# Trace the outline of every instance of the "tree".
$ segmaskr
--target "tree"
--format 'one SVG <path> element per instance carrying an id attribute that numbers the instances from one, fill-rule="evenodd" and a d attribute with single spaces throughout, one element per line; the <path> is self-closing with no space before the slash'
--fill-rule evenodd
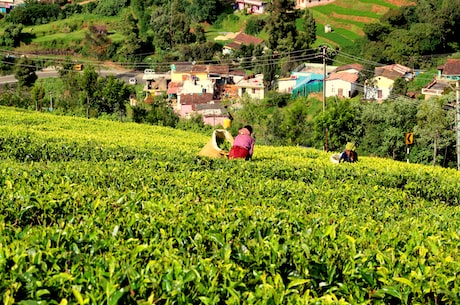
<path id="1" fill-rule="evenodd" d="M 129 100 L 129 97 L 132 91 L 126 83 L 122 80 L 117 79 L 114 75 L 110 75 L 102 80 L 101 89 L 98 93 L 99 97 L 95 102 L 95 106 L 100 113 L 108 113 L 106 114 L 118 113 L 121 122 L 123 116 L 126 115 L 126 105 Z"/>
<path id="2" fill-rule="evenodd" d="M 200 23 L 195 25 L 194 30 L 195 39 L 197 43 L 201 44 L 206 42 L 205 30 L 202 24 L 201 25 Z"/>
<path id="3" fill-rule="evenodd" d="M 311 136 L 312 129 L 312 125 L 308 118 L 309 111 L 305 104 L 305 101 L 301 99 L 298 99 L 283 109 L 283 120 L 280 125 L 280 129 L 284 130 L 285 143 L 289 145 L 309 145 Z"/>
<path id="4" fill-rule="evenodd" d="M 276 78 L 276 70 L 277 72 L 276 59 L 275 61 L 276 56 L 274 55 L 269 51 L 267 53 L 267 60 L 262 69 L 263 75 L 263 79 L 264 87 L 270 90 L 273 88 Z"/>
<path id="5" fill-rule="evenodd" d="M 127 0 L 99 0 L 96 7 L 95 12 L 97 14 L 110 17 L 111 16 L 116 16 L 121 10 L 121 9 L 127 5 Z"/>
<path id="6" fill-rule="evenodd" d="M 405 96 L 407 93 L 408 88 L 408 84 L 406 80 L 404 78 L 400 77 L 399 77 L 394 80 L 393 86 L 391 90 L 391 95 L 394 96 Z"/>
<path id="7" fill-rule="evenodd" d="M 179 118 L 174 112 L 172 108 L 165 99 L 161 99 L 156 101 L 155 103 L 151 105 L 151 109 L 148 112 L 146 119 L 147 122 L 153 125 L 176 127 L 179 120 Z"/>
<path id="8" fill-rule="evenodd" d="M 388 157 L 397 160 L 403 160 L 406 156 L 404 137 L 405 133 L 413 130 L 416 123 L 417 101 L 399 98 L 393 101 L 387 101 L 381 104 L 375 103 L 364 104 L 360 106 L 360 128 L 362 129 L 359 133 L 362 135 L 360 141 L 360 148 L 362 152 L 372 155 L 383 157 Z"/>
<path id="9" fill-rule="evenodd" d="M 297 13 L 294 7 L 294 2 L 287 0 L 274 0 L 267 8 L 269 16 L 266 26 L 266 30 L 268 37 L 268 46 L 271 50 L 281 52 L 290 52 L 296 50 L 296 45 L 298 42 L 297 38 L 298 34 L 296 26 Z"/>
<path id="10" fill-rule="evenodd" d="M 141 46 L 141 40 L 139 36 L 139 30 L 135 19 L 131 11 L 126 11 L 121 17 L 120 23 L 119 23 L 117 28 L 120 33 L 126 37 L 121 44 L 120 48 L 117 51 L 118 54 L 122 56 L 125 60 L 136 54 L 140 50 Z"/>
<path id="11" fill-rule="evenodd" d="M 358 109 L 351 101 L 348 100 L 338 101 L 330 106 L 326 111 L 321 113 L 313 120 L 314 128 L 314 139 L 318 146 L 326 146 L 326 131 L 327 129 L 328 150 L 338 150 L 342 148 L 345 143 L 350 141 L 357 142 L 358 138 L 357 132 L 360 130 L 355 128 L 360 125 Z"/>
<path id="12" fill-rule="evenodd" d="M 300 33 L 299 38 L 300 43 L 299 48 L 305 50 L 310 49 L 313 44 L 316 40 L 316 23 L 314 18 L 313 15 L 310 10 L 306 9 L 305 9 L 303 13 L 302 19 L 303 23 L 302 30 Z"/>
<path id="13" fill-rule="evenodd" d="M 438 163 L 438 158 L 442 159 L 442 157 L 438 156 L 438 151 L 443 148 L 450 145 L 453 141 L 453 130 L 449 127 L 453 126 L 454 118 L 453 111 L 448 112 L 442 107 L 445 105 L 445 101 L 441 99 L 432 98 L 421 103 L 418 108 L 417 115 L 417 124 L 414 130 L 415 135 L 418 136 L 418 140 L 421 144 L 432 148 L 432 166 Z"/>
<path id="14" fill-rule="evenodd" d="M 369 41 L 384 41 L 388 35 L 391 31 L 391 27 L 389 25 L 380 23 L 368 23 L 370 24 L 365 24 L 363 28 L 363 31 L 366 37 Z"/>
<path id="15" fill-rule="evenodd" d="M 222 6 L 224 5 L 224 1 L 220 0 L 194 0 L 186 2 L 189 4 L 185 6 L 185 11 L 182 12 L 186 13 L 194 22 L 201 22 L 206 21 L 210 23 L 214 22 L 217 18 L 220 12 L 222 12 Z"/>
<path id="16" fill-rule="evenodd" d="M 5 29 L 3 34 L 0 38 L 0 46 L 10 47 L 14 48 L 20 45 L 21 37 L 21 33 L 23 28 L 23 24 L 9 24 Z"/>
<path id="17" fill-rule="evenodd" d="M 24 58 L 19 59 L 16 65 L 15 74 L 15 78 L 17 79 L 18 83 L 18 87 L 30 87 L 34 84 L 37 79 L 36 70 L 37 70 L 32 60 L 31 60 L 26 57 L 22 57 Z"/>
<path id="18" fill-rule="evenodd" d="M 171 19 L 169 10 L 163 7 L 158 7 L 153 10 L 150 23 L 151 27 L 153 31 L 153 43 L 156 48 L 164 50 L 172 48 L 171 33 L 170 29 L 171 23 Z"/>
<path id="19" fill-rule="evenodd" d="M 265 25 L 265 21 L 259 17 L 255 15 L 252 16 L 247 20 L 244 32 L 249 35 L 256 35 L 261 32 Z"/>
<path id="20" fill-rule="evenodd" d="M 86 65 L 80 78 L 79 81 L 80 86 L 83 91 L 86 102 L 86 115 L 88 119 L 90 116 L 90 108 L 95 96 L 95 94 L 98 88 L 97 85 L 97 81 L 99 76 L 92 65 Z"/>
<path id="21" fill-rule="evenodd" d="M 36 24 L 45 24 L 51 21 L 57 20 L 61 11 L 59 4 L 50 4 L 42 3 L 35 1 L 27 1 L 22 5 L 16 6 L 6 17 L 7 22 L 15 24 L 33 25 Z"/>

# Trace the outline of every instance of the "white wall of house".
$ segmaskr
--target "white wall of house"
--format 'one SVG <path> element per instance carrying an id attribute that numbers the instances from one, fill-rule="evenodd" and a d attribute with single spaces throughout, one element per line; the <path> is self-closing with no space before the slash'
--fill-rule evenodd
<path id="1" fill-rule="evenodd" d="M 286 78 L 282 79 L 279 79 L 278 82 L 278 92 L 281 93 L 290 93 L 295 86 L 296 82 L 296 79 Z"/>
<path id="2" fill-rule="evenodd" d="M 263 99 L 265 95 L 265 88 L 263 82 L 263 74 L 259 74 L 251 78 L 247 79 L 243 79 L 239 81 L 236 85 L 238 89 L 238 95 L 239 97 L 243 97 L 246 95 L 251 98 L 256 99 Z"/>
<path id="3" fill-rule="evenodd" d="M 214 84 L 212 81 L 208 80 L 201 80 L 195 81 L 187 80 L 183 82 L 183 86 L 181 90 L 181 94 L 190 94 L 197 93 L 195 94 L 204 93 L 213 93 L 214 91 Z"/>
<path id="4" fill-rule="evenodd" d="M 263 99 L 265 94 L 265 88 L 261 87 L 238 87 L 238 96 L 241 97 L 247 96 L 254 99 Z"/>
<path id="5" fill-rule="evenodd" d="M 352 93 L 356 92 L 356 85 L 353 83 L 338 79 L 334 80 L 332 80 L 326 81 L 326 97 L 336 96 L 340 97 L 344 97 L 346 98 L 351 97 Z"/>

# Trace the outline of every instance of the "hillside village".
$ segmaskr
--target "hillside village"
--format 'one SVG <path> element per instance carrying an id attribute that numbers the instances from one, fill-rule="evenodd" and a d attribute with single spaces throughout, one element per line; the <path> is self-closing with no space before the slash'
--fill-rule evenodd
<path id="1" fill-rule="evenodd" d="M 201 115 L 205 123 L 213 126 L 221 125 L 228 116 L 227 106 L 238 107 L 240 98 L 263 99 L 267 93 L 262 74 L 252 75 L 246 75 L 244 71 L 238 70 L 231 70 L 228 65 L 207 65 L 187 63 L 177 63 L 166 73 L 156 73 L 151 69 L 145 69 L 143 76 L 145 83 L 144 90 L 146 94 L 145 102 L 148 104 L 153 102 L 155 96 L 166 94 L 171 101 L 174 109 L 180 117 L 188 118 L 194 115 Z M 409 82 L 415 79 L 417 72 L 410 68 L 399 64 L 384 65 L 376 67 L 372 78 L 364 82 L 364 86 L 358 82 L 363 66 L 358 63 L 339 66 L 333 66 L 314 63 L 304 63 L 291 73 L 290 78 L 281 78 L 277 80 L 276 91 L 280 93 L 290 94 L 294 97 L 314 95 L 320 98 L 324 97 L 351 98 L 361 94 L 363 99 L 380 102 L 393 97 L 391 92 L 396 79 L 400 78 Z M 437 96 L 442 96 L 446 90 L 455 86 L 455 82 L 460 80 L 460 59 L 448 59 L 445 64 L 437 67 L 438 73 L 420 92 L 411 92 L 410 97 L 414 98 L 419 95 L 423 94 L 425 99 Z"/>

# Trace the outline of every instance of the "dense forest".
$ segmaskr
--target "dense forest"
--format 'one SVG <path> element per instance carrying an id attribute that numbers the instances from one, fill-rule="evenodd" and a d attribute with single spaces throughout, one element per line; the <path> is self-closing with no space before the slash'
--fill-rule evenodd
<path id="1" fill-rule="evenodd" d="M 102 0 L 83 4 L 49 3 L 29 1 L 3 15 L 0 24 L 3 34 L 0 39 L 3 57 L 0 68 L 4 74 L 15 73 L 18 80 L 18 90 L 3 89 L 0 95 L 0 104 L 41 110 L 52 108 L 55 113 L 80 115 L 90 117 L 103 117 L 183 128 L 210 131 L 197 117 L 190 121 L 180 120 L 170 108 L 166 96 L 157 100 L 154 107 L 129 107 L 126 102 L 136 89 L 114 78 L 100 78 L 90 64 L 82 74 L 73 72 L 70 58 L 61 62 L 60 78 L 51 85 L 45 81 L 36 82 L 35 71 L 51 63 L 42 60 L 38 62 L 28 58 L 13 58 L 6 53 L 28 44 L 34 35 L 30 27 L 70 19 L 76 16 L 96 15 L 105 18 L 117 17 L 117 21 L 107 33 L 96 26 L 88 26 L 83 38 L 65 45 L 58 41 L 39 46 L 44 51 L 49 50 L 72 49 L 74 53 L 101 61 L 109 60 L 142 68 L 146 64 L 160 71 L 168 69 L 171 62 L 180 61 L 211 63 L 230 63 L 251 73 L 264 73 L 264 82 L 269 89 L 275 89 L 275 78 L 286 76 L 301 63 L 317 54 L 315 20 L 309 9 L 295 10 L 293 1 L 273 0 L 267 7 L 266 14 L 248 17 L 243 30 L 248 34 L 265 38 L 265 47 L 249 45 L 230 55 L 222 55 L 220 44 L 207 37 L 206 26 L 222 24 L 226 20 L 238 20 L 238 15 L 234 14 L 234 2 L 202 0 L 193 1 L 121 0 Z M 288 95 L 280 95 L 271 90 L 262 102 L 243 100 L 243 109 L 235 113 L 234 129 L 245 123 L 254 124 L 259 144 L 284 145 L 302 145 L 339 151 L 346 141 L 356 141 L 360 153 L 430 164 L 454 166 L 455 160 L 454 111 L 447 106 L 455 99 L 453 92 L 442 99 L 430 101 L 412 100 L 403 97 L 380 104 L 364 103 L 357 98 L 350 100 L 330 100 L 326 112 L 321 112 L 320 101 L 310 98 L 294 98 Z M 460 50 L 459 40 L 460 0 L 416 0 L 413 5 L 391 9 L 376 23 L 366 24 L 363 29 L 365 35 L 350 46 L 328 50 L 327 61 L 334 64 L 338 54 L 348 54 L 347 58 L 340 58 L 342 64 L 358 62 L 364 65 L 362 81 L 372 76 L 375 66 L 388 63 L 400 63 L 416 69 L 432 69 Z M 404 132 L 418 131 L 418 138 L 409 157 L 405 154 Z M 397 95 L 402 97 L 413 84 L 401 84 Z M 113 30 L 123 39 L 111 39 Z M 324 130 L 328 130 L 326 144 Z"/>

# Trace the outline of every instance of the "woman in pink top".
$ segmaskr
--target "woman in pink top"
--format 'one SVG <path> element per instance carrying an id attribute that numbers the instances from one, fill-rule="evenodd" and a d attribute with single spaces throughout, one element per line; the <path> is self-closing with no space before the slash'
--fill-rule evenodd
<path id="1" fill-rule="evenodd" d="M 246 125 L 246 126 L 239 130 L 237 136 L 235 137 L 233 145 L 229 153 L 228 158 L 231 159 L 241 158 L 247 160 L 248 160 L 252 157 L 254 148 L 255 141 L 253 137 L 251 136 L 252 132 L 252 128 L 250 125 Z"/>

